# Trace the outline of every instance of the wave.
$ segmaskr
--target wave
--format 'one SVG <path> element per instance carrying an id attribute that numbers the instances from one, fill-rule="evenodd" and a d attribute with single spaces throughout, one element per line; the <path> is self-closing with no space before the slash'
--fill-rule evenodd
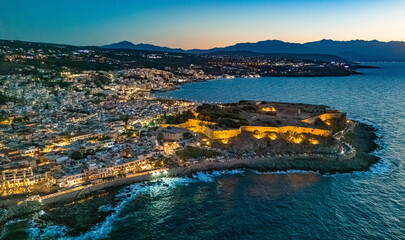
<path id="1" fill-rule="evenodd" d="M 110 212 L 114 210 L 114 206 L 110 204 L 105 204 L 107 205 L 101 205 L 98 209 L 99 212 Z"/>
<path id="2" fill-rule="evenodd" d="M 56 238 L 64 240 L 78 240 L 93 239 L 91 240 L 104 239 L 112 230 L 113 224 L 120 219 L 120 214 L 127 204 L 137 196 L 144 193 L 157 192 L 165 189 L 174 188 L 180 185 L 188 186 L 190 183 L 205 182 L 212 182 L 214 177 L 218 177 L 223 175 L 244 174 L 244 169 L 237 169 L 235 170 L 229 170 L 206 172 L 198 172 L 192 175 L 192 178 L 186 176 L 181 178 L 176 177 L 172 178 L 163 178 L 150 182 L 135 183 L 123 188 L 115 197 L 119 200 L 116 206 L 112 206 L 111 204 L 103 205 L 99 207 L 99 211 L 112 212 L 103 222 L 95 225 L 87 232 L 80 235 L 81 236 L 73 237 L 68 235 L 68 229 L 66 226 L 56 225 L 50 225 L 43 227 L 39 223 L 32 219 L 30 226 L 27 231 L 31 239 L 43 239 Z"/>
<path id="3" fill-rule="evenodd" d="M 321 173 L 317 171 L 297 170 L 291 169 L 293 170 L 279 171 L 261 172 L 257 170 L 249 170 L 252 172 L 259 175 L 262 174 L 321 174 Z"/>
<path id="4" fill-rule="evenodd" d="M 244 175 L 245 171 L 245 169 L 236 169 L 232 170 L 226 170 L 206 172 L 198 172 L 192 175 L 193 178 L 202 182 L 213 182 L 215 177 L 218 177 L 224 175 L 232 175 L 237 174 Z"/>
<path id="5" fill-rule="evenodd" d="M 370 153 L 370 154 L 380 158 L 378 162 L 374 164 L 370 167 L 369 171 L 358 172 L 354 172 L 353 174 L 358 175 L 368 175 L 372 174 L 381 175 L 385 175 L 391 172 L 391 163 L 384 157 L 386 156 L 387 144 L 385 141 L 384 135 L 382 131 L 382 126 L 374 122 L 373 120 L 365 118 L 353 118 L 353 120 L 372 126 L 375 130 L 375 133 L 377 137 L 378 138 L 373 141 L 379 146 L 374 151 Z"/>
<path id="6" fill-rule="evenodd" d="M 367 172 L 361 172 L 337 174 L 321 174 L 316 171 L 294 170 L 281 171 L 261 172 L 257 170 L 245 169 L 246 168 L 240 169 L 204 172 L 197 172 L 188 177 L 161 178 L 150 182 L 135 183 L 121 189 L 119 193 L 115 196 L 118 201 L 118 203 L 114 206 L 110 204 L 103 205 L 99 207 L 99 212 L 111 212 L 111 214 L 102 222 L 94 226 L 87 232 L 75 237 L 69 236 L 67 227 L 62 225 L 50 225 L 43 227 L 32 219 L 30 226 L 27 231 L 31 239 L 43 239 L 56 238 L 64 240 L 80 240 L 93 239 L 91 240 L 103 239 L 111 233 L 114 223 L 121 219 L 120 214 L 127 204 L 139 195 L 146 193 L 157 192 L 166 189 L 174 188 L 180 185 L 187 186 L 191 183 L 205 182 L 208 183 L 213 182 L 217 178 L 226 175 L 240 175 L 244 176 L 247 171 L 257 174 L 319 174 L 326 177 L 349 175 L 361 175 L 373 173 L 385 172 L 386 165 L 383 164 L 383 166 L 373 165 L 374 169 Z"/>
<path id="7" fill-rule="evenodd" d="M 356 171 L 348 173 L 320 173 L 319 171 L 301 170 L 293 170 L 279 171 L 261 172 L 257 170 L 251 170 L 251 172 L 259 175 L 264 174 L 317 174 L 322 176 L 323 177 L 328 177 L 349 176 L 358 176 L 379 175 L 383 175 L 390 171 L 390 165 L 389 161 L 381 160 L 377 163 L 371 166 L 369 171 Z"/>
<path id="8" fill-rule="evenodd" d="M 19 223 L 27 220 L 24 219 L 12 219 L 8 221 L 3 225 L 0 237 L 0 239 L 5 239 L 8 235 L 9 227 L 13 225 L 14 224 Z"/>
<path id="9" fill-rule="evenodd" d="M 28 236 L 32 239 L 54 239 L 56 238 L 61 239 L 65 239 L 68 229 L 66 226 L 60 225 L 52 225 L 42 228 L 39 223 L 33 220 L 30 222 L 30 226 L 27 230 Z"/>

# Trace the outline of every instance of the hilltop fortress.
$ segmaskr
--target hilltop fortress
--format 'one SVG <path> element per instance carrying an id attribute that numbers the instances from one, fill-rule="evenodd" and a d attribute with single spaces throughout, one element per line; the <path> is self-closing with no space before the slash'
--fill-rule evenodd
<path id="1" fill-rule="evenodd" d="M 331 130 L 327 130 L 315 128 L 294 126 L 273 127 L 263 126 L 242 126 L 236 129 L 215 129 L 216 122 L 203 121 L 195 119 L 190 119 L 186 122 L 181 124 L 162 124 L 159 126 L 165 128 L 170 127 L 174 127 L 187 129 L 193 132 L 202 133 L 208 137 L 212 139 L 227 139 L 239 136 L 242 131 L 246 131 L 250 132 L 255 133 L 255 137 L 256 136 L 260 135 L 259 139 L 260 138 L 266 137 L 268 133 L 285 133 L 290 131 L 298 134 L 305 133 L 326 137 L 331 135 L 332 131 Z M 321 118 L 324 114 L 322 115 L 316 117 Z M 341 115 L 341 113 L 338 114 Z"/>
<path id="2" fill-rule="evenodd" d="M 222 105 L 215 107 L 200 106 L 194 113 L 195 118 L 189 118 L 185 123 L 171 124 L 161 124 L 160 127 L 165 128 L 175 127 L 189 130 L 196 133 L 202 133 L 211 139 L 220 140 L 225 140 L 239 136 L 243 131 L 252 133 L 258 139 L 268 137 L 274 140 L 277 134 L 307 134 L 324 137 L 331 136 L 334 132 L 336 125 L 340 123 L 339 129 L 345 127 L 349 122 L 345 114 L 337 110 L 332 110 L 325 106 L 319 106 L 304 104 L 299 104 L 281 103 L 257 101 L 240 101 L 239 103 Z M 212 121 L 207 121 L 203 119 L 209 119 Z"/>
<path id="3" fill-rule="evenodd" d="M 140 133 L 141 137 L 150 134 L 155 143 L 154 150 L 145 156 L 139 156 L 133 161 L 128 153 L 113 166 L 88 168 L 85 172 L 62 177 L 53 181 L 55 190 L 46 195 L 41 192 L 17 203 L 15 207 L 0 219 L 0 224 L 13 217 L 15 213 L 20 214 L 31 209 L 25 206 L 34 206 L 79 198 L 107 187 L 122 185 L 138 181 L 145 181 L 165 176 L 180 176 L 189 175 L 195 172 L 227 169 L 246 168 L 264 171 L 307 170 L 323 173 L 348 172 L 365 170 L 378 161 L 378 157 L 369 154 L 379 146 L 374 141 L 376 137 L 375 130 L 371 127 L 348 119 L 346 114 L 327 106 L 257 101 L 241 101 L 237 103 L 223 104 L 192 104 L 185 110 L 170 114 L 164 114 L 153 121 L 159 122 L 159 129 L 154 126 L 149 127 L 149 132 Z"/>

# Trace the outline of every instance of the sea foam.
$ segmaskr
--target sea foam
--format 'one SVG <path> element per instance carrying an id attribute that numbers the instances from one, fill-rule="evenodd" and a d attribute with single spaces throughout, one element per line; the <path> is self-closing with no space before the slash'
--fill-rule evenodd
<path id="1" fill-rule="evenodd" d="M 38 223 L 32 221 L 30 226 L 27 230 L 31 239 L 49 239 L 56 238 L 64 240 L 82 240 L 93 239 L 91 240 L 103 239 L 109 234 L 111 233 L 114 223 L 120 220 L 120 214 L 127 204 L 139 195 L 145 193 L 158 192 L 165 189 L 174 188 L 180 185 L 188 186 L 191 183 L 204 182 L 208 183 L 213 182 L 215 178 L 227 175 L 243 175 L 248 171 L 257 174 L 321 174 L 315 171 L 294 170 L 265 172 L 261 172 L 257 170 L 239 169 L 235 169 L 233 170 L 228 170 L 204 172 L 196 172 L 190 177 L 185 177 L 161 178 L 157 181 L 139 183 L 135 183 L 123 188 L 115 197 L 119 200 L 116 206 L 109 204 L 100 206 L 98 211 L 105 212 L 111 212 L 111 214 L 102 222 L 94 226 L 87 232 L 75 237 L 70 236 L 67 234 L 68 230 L 66 226 L 56 225 L 49 225 L 45 227 L 40 227 Z M 322 176 L 330 177 L 331 176 L 339 176 L 352 174 L 359 175 L 374 173 L 384 173 L 387 166 L 385 162 L 380 162 L 382 163 L 373 165 L 371 171 L 340 174 L 323 174 Z"/>
<path id="2" fill-rule="evenodd" d="M 185 177 L 181 178 L 162 178 L 156 181 L 145 183 L 135 183 L 123 188 L 115 197 L 119 200 L 116 206 L 112 206 L 111 204 L 103 205 L 99 207 L 99 211 L 111 212 L 111 214 L 102 222 L 92 227 L 89 231 L 78 236 L 74 237 L 68 235 L 68 229 L 66 226 L 58 225 L 50 225 L 43 227 L 33 219 L 27 231 L 31 239 L 47 239 L 76 240 L 82 240 L 93 239 L 91 240 L 104 239 L 112 230 L 113 224 L 120 219 L 120 214 L 127 204 L 140 194 L 152 192 L 157 192 L 164 189 L 173 188 L 179 185 L 186 185 L 200 181 L 204 181 L 204 174 L 202 173 L 197 175 L 203 180 L 197 180 L 199 179 Z"/>

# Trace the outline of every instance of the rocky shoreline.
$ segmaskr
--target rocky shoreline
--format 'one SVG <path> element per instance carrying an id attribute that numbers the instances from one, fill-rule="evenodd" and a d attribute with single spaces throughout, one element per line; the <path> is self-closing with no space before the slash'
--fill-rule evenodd
<path id="1" fill-rule="evenodd" d="M 80 197 L 85 196 L 89 193 L 95 193 L 102 189 L 130 184 L 136 182 L 148 181 L 162 177 L 177 177 L 190 176 L 197 172 L 208 172 L 224 170 L 243 169 L 251 169 L 266 172 L 279 171 L 298 170 L 319 172 L 321 174 L 348 173 L 356 171 L 368 171 L 372 165 L 378 162 L 380 158 L 371 154 L 380 147 L 375 141 L 377 137 L 375 128 L 369 125 L 359 123 L 355 128 L 353 132 L 346 133 L 344 141 L 348 143 L 356 148 L 356 155 L 353 157 L 343 157 L 331 156 L 327 157 L 322 155 L 301 157 L 302 156 L 290 156 L 244 159 L 237 159 L 221 162 L 207 162 L 199 163 L 186 167 L 181 167 L 169 169 L 159 175 L 155 175 L 151 173 L 136 175 L 132 177 L 123 178 L 94 186 L 87 190 L 78 190 Z M 74 196 L 77 198 L 78 194 L 74 192 L 70 192 L 66 198 L 68 199 Z M 62 194 L 57 201 L 65 199 Z M 43 199 L 44 204 L 48 202 L 48 200 Z M 54 202 L 51 197 L 50 202 Z"/>
<path id="2" fill-rule="evenodd" d="M 347 133 L 343 140 L 356 148 L 356 156 L 348 159 L 335 157 L 325 158 L 321 156 L 315 157 L 304 157 L 290 156 L 275 158 L 238 159 L 222 162 L 213 162 L 202 164 L 196 164 L 189 167 L 185 167 L 170 169 L 164 174 L 157 176 L 152 174 L 148 174 L 115 180 L 84 191 L 80 190 L 42 200 L 40 204 L 30 201 L 23 210 L 17 211 L 6 218 L 1 219 L 1 225 L 9 220 L 43 208 L 42 203 L 49 206 L 69 204 L 80 201 L 111 192 L 115 192 L 123 186 L 137 182 L 149 181 L 163 177 L 178 177 L 191 176 L 197 172 L 211 172 L 217 170 L 248 169 L 257 170 L 263 172 L 285 171 L 292 170 L 300 170 L 318 172 L 321 174 L 350 173 L 356 171 L 368 171 L 372 165 L 378 162 L 380 158 L 371 154 L 371 153 L 381 147 L 374 141 L 378 138 L 374 127 L 362 123 L 358 123 L 353 132 Z"/>
<path id="3" fill-rule="evenodd" d="M 328 173 L 332 174 L 335 173 L 348 173 L 356 171 L 367 171 L 374 164 L 378 162 L 380 158 L 370 154 L 379 148 L 378 144 L 374 142 L 378 138 L 375 133 L 376 129 L 371 126 L 365 124 L 359 123 L 354 132 L 346 133 L 344 140 L 356 148 L 356 156 L 350 159 L 334 158 L 325 159 L 322 157 L 310 159 L 311 158 L 289 158 L 275 159 L 261 162 L 255 161 L 249 162 L 246 164 L 242 164 L 239 166 L 234 166 L 234 168 L 249 168 L 261 171 L 279 171 L 296 170 L 315 171 L 323 174 Z"/>

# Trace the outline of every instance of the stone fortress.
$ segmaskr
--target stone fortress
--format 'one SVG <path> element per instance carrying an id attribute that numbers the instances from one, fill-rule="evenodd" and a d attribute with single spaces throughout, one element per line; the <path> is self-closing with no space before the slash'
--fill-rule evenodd
<path id="1" fill-rule="evenodd" d="M 248 119 L 249 125 L 244 125 L 234 129 L 226 129 L 218 128 L 216 122 L 207 121 L 196 119 L 188 119 L 187 122 L 179 124 L 161 124 L 160 127 L 163 128 L 174 127 L 189 130 L 198 133 L 202 133 L 211 139 L 222 140 L 239 136 L 243 131 L 250 132 L 258 138 L 262 138 L 267 136 L 271 137 L 273 133 L 283 134 L 289 132 L 300 134 L 309 134 L 318 136 L 327 137 L 331 135 L 333 131 L 330 129 L 322 129 L 316 126 L 317 119 L 322 120 L 326 125 L 330 125 L 335 120 L 342 119 L 347 122 L 346 114 L 336 110 L 331 110 L 326 106 L 319 106 L 304 104 L 293 104 L 257 101 L 240 101 L 237 106 L 239 108 L 244 105 L 253 106 L 258 110 L 249 113 L 242 111 L 241 115 Z M 286 125 L 282 123 L 277 126 L 272 126 L 258 125 L 257 123 L 263 122 L 268 119 L 272 119 L 280 122 L 283 121 Z M 198 117 L 198 112 L 194 114 Z"/>

